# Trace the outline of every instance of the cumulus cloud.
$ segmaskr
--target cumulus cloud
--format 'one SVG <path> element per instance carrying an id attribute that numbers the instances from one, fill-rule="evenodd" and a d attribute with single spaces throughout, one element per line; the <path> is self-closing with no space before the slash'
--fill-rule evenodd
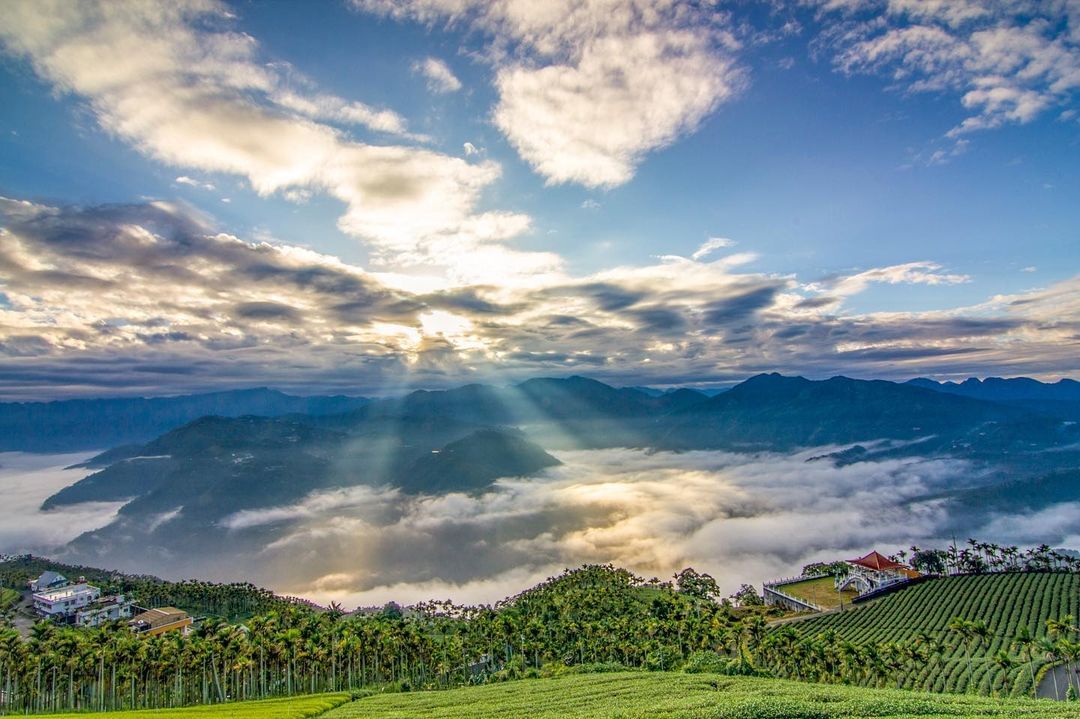
<path id="1" fill-rule="evenodd" d="M 48 553 L 65 544 L 84 532 L 102 527 L 114 519 L 123 502 L 89 502 L 46 512 L 40 510 L 41 503 L 50 495 L 90 474 L 88 470 L 64 468 L 89 459 L 89 454 L 35 455 L 19 453 L 0 453 L 0 491 L 4 498 L 4 510 L 0 515 L 0 553 L 13 554 L 27 552 Z"/>
<path id="2" fill-rule="evenodd" d="M 1031 121 L 1054 108 L 1062 108 L 1071 103 L 1080 84 L 1080 9 L 1072 2 L 1013 2 L 1009 0 L 955 0 L 928 2 L 917 0 L 808 0 L 808 4 L 817 6 L 830 24 L 818 43 L 833 53 L 835 66 L 844 73 L 875 73 L 890 77 L 897 86 L 909 92 L 950 92 L 959 94 L 961 106 L 970 114 L 947 133 L 955 139 L 976 131 Z"/>
<path id="3" fill-rule="evenodd" d="M 462 84 L 449 67 L 443 60 L 433 57 L 428 57 L 421 61 L 417 61 L 413 66 L 414 72 L 421 74 L 427 79 L 429 89 L 437 93 L 452 93 L 461 89 Z"/>
<path id="4" fill-rule="evenodd" d="M 480 192 L 499 176 L 500 166 L 490 161 L 470 162 L 430 150 L 400 145 L 375 145 L 352 140 L 332 123 L 359 124 L 376 131 L 413 139 L 399 115 L 324 93 L 285 64 L 261 62 L 254 38 L 228 29 L 233 16 L 225 5 L 211 0 L 186 0 L 163 7 L 137 2 L 56 2 L 16 2 L 6 6 L 0 41 L 7 52 L 27 59 L 37 74 L 58 90 L 84 99 L 102 128 L 128 142 L 148 156 L 172 166 L 241 176 L 261 195 L 320 192 L 345 203 L 340 229 L 373 244 L 375 261 L 411 262 L 439 267 L 470 264 L 464 255 L 475 250 L 498 254 L 507 261 L 526 254 L 500 244 L 513 235 L 483 236 L 477 231 L 496 223 L 522 232 L 529 219 L 509 213 L 475 213 Z M 524 257 L 522 265 L 528 267 L 536 258 Z"/>
<path id="5" fill-rule="evenodd" d="M 523 158 L 551 183 L 575 182 L 590 187 L 612 187 L 628 182 L 645 155 L 695 130 L 716 107 L 732 98 L 744 84 L 745 72 L 734 57 L 739 43 L 727 26 L 726 16 L 710 7 L 703 8 L 674 1 L 601 0 L 534 3 L 439 0 L 354 0 L 354 5 L 366 11 L 429 23 L 440 21 L 466 24 L 491 37 L 490 61 L 495 65 L 495 85 L 499 98 L 493 111 L 495 123 Z"/>

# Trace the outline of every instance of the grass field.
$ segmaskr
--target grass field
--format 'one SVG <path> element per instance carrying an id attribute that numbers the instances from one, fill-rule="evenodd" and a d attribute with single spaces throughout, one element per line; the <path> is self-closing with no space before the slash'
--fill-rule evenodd
<path id="1" fill-rule="evenodd" d="M 851 600 L 859 594 L 853 590 L 847 590 L 841 593 L 836 592 L 833 577 L 824 577 L 783 585 L 777 589 L 798 599 L 805 600 L 825 609 L 839 607 L 841 595 L 845 607 L 851 605 Z"/>
<path id="2" fill-rule="evenodd" d="M 35 715 L 47 719 L 84 719 L 89 716 L 95 719 L 190 719 L 300 719 L 319 716 L 349 700 L 349 694 L 340 693 L 234 703 L 230 704 L 181 708 L 90 713 L 78 713 Z"/>
<path id="3" fill-rule="evenodd" d="M 915 670 L 907 670 L 901 681 L 905 688 L 952 692 L 976 691 L 985 694 L 1001 690 L 1007 678 L 1014 694 L 1030 693 L 1032 668 L 1037 675 L 1043 660 L 1036 657 L 1034 666 L 1010 646 L 1020 627 L 1025 626 L 1039 637 L 1046 636 L 1046 619 L 1060 620 L 1067 615 L 1080 616 L 1080 575 L 1063 573 L 1021 573 L 948 577 L 920 584 L 848 611 L 812 618 L 789 625 L 804 636 L 814 636 L 832 629 L 843 639 L 856 644 L 909 641 L 923 632 L 946 643 L 945 651 L 936 659 Z M 963 641 L 946 627 L 953 617 L 986 622 L 990 636 L 978 642 Z M 1005 650 L 1016 659 L 1015 665 L 1007 670 L 996 665 L 992 657 L 1000 650 Z"/>
<path id="4" fill-rule="evenodd" d="M 862 719 L 872 717 L 938 719 L 965 717 L 989 717 L 1043 719 L 1080 719 L 1080 705 L 1021 699 L 1002 700 L 956 695 L 928 695 L 911 692 L 809 684 L 782 680 L 669 673 L 578 674 L 554 679 L 536 679 L 437 692 L 378 695 L 347 704 L 327 713 L 323 719 L 552 719 L 634 719 L 652 717 L 669 719 Z"/>

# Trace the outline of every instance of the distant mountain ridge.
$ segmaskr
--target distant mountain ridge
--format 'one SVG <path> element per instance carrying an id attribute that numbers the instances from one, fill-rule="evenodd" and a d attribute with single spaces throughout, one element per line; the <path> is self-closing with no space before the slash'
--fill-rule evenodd
<path id="1" fill-rule="evenodd" d="M 148 441 L 168 431 L 204 416 L 236 417 L 245 415 L 276 416 L 298 413 L 314 415 L 335 414 L 357 409 L 370 401 L 362 397 L 330 396 L 295 397 L 266 387 L 172 397 L 83 399 L 46 402 L 0 403 L 0 451 L 67 452 L 108 447 Z"/>
<path id="2" fill-rule="evenodd" d="M 856 380 L 840 376 L 818 381 L 772 373 L 757 375 L 722 394 L 674 412 L 659 446 L 670 449 L 706 449 L 780 450 L 831 444 L 842 444 L 878 439 L 910 440 L 930 436 L 951 436 L 957 432 L 988 423 L 1018 422 L 1029 414 L 1024 410 L 960 396 L 952 396 L 913 386 L 880 380 Z"/>
<path id="3" fill-rule="evenodd" d="M 818 383 L 801 378 L 769 374 L 751 378 L 731 389 L 718 393 L 679 388 L 662 391 L 646 387 L 615 387 L 584 377 L 532 379 L 510 387 L 476 384 L 445 390 L 417 390 L 400 397 L 376 400 L 342 395 L 301 397 L 261 388 L 170 397 L 67 400 L 48 402 L 0 403 L 0 451 L 66 452 L 143 443 L 203 416 L 239 417 L 246 415 L 273 417 L 286 415 L 333 416 L 352 413 L 357 417 L 445 416 L 481 425 L 517 425 L 566 421 L 587 438 L 589 426 L 596 421 L 621 420 L 619 443 L 633 445 L 646 444 L 656 431 L 655 418 L 686 412 L 714 415 L 718 408 L 740 406 L 739 397 L 755 396 L 773 402 L 790 392 L 792 401 Z M 995 404 L 1074 421 L 1080 420 L 1080 383 L 1067 378 L 1051 384 L 1021 377 L 972 379 L 959 383 L 917 378 L 900 384 L 881 381 L 881 386 L 916 388 Z M 792 441 L 811 442 L 815 433 L 804 431 Z M 671 438 L 666 445 L 677 449 L 681 442 Z M 831 431 L 817 434 L 841 436 L 843 432 Z"/>
<path id="4" fill-rule="evenodd" d="M 963 396 L 992 401 L 1030 400 L 1080 401 L 1080 382 L 1066 378 L 1053 383 L 1046 383 L 1027 377 L 1006 378 L 990 377 L 982 380 L 972 377 L 960 383 L 950 381 L 940 382 L 926 378 L 916 378 L 908 381 L 907 384 Z"/>
<path id="5" fill-rule="evenodd" d="M 906 384 L 944 393 L 1019 407 L 1045 415 L 1050 415 L 1073 421 L 1080 421 L 1080 382 L 1065 378 L 1053 383 L 1046 383 L 1027 377 L 1006 378 L 990 377 L 982 380 L 972 377 L 960 383 L 952 382 L 939 382 L 926 378 L 910 379 Z"/>
<path id="6" fill-rule="evenodd" d="M 75 557 L 84 560 L 151 554 L 168 559 L 182 545 L 196 555 L 217 556 L 224 546 L 252 551 L 278 539 L 283 526 L 270 521 L 238 525 L 228 518 L 292 506 L 315 494 L 368 485 L 376 497 L 385 486 L 404 496 L 484 492 L 502 477 L 530 477 L 559 464 L 558 451 L 609 448 L 681 451 L 786 452 L 809 447 L 836 447 L 813 458 L 841 465 L 914 457 L 963 459 L 970 463 L 973 481 L 956 485 L 957 490 L 1002 482 L 1001 497 L 1039 487 L 1039 505 L 1052 500 L 1071 479 L 1052 474 L 1080 466 L 1080 424 L 1005 402 L 988 401 L 910 384 L 836 377 L 820 381 L 774 374 L 757 375 L 715 397 L 685 389 L 660 394 L 610 386 L 585 377 L 541 378 L 506 387 L 475 384 L 447 390 L 419 390 L 397 398 L 369 401 L 342 413 L 199 418 L 143 444 L 110 449 L 86 465 L 100 470 L 46 499 L 44 509 L 87 501 L 126 501 L 115 522 L 77 539 L 69 546 Z"/>

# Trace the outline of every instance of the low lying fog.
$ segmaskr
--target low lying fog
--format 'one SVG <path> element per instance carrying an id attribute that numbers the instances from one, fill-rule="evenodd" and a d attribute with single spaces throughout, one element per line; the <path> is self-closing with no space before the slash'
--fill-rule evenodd
<path id="1" fill-rule="evenodd" d="M 53 455 L 14 453 L 0 453 L 0 553 L 48 553 L 85 532 L 107 524 L 114 518 L 123 502 L 85 503 L 57 512 L 42 512 L 39 507 L 45 499 L 64 487 L 78 481 L 89 474 L 89 470 L 67 470 L 63 468 L 85 461 L 97 452 Z"/>
<path id="2" fill-rule="evenodd" d="M 252 560 L 267 571 L 266 580 L 282 590 L 348 606 L 446 597 L 465 602 L 497 600 L 569 567 L 588 562 L 612 562 L 644 575 L 665 578 L 687 565 L 712 573 L 726 590 L 797 572 L 804 563 L 862 553 L 875 547 L 888 551 L 927 541 L 947 542 L 942 535 L 947 519 L 940 502 L 907 502 L 972 478 L 974 470 L 963 461 L 908 459 L 835 467 L 831 462 L 806 460 L 836 448 L 818 448 L 789 455 L 747 455 L 718 452 L 658 453 L 623 449 L 556 453 L 565 464 L 533 479 L 502 479 L 489 493 L 417 498 L 365 487 L 313 495 L 298 505 L 232 515 L 226 521 L 235 533 L 270 524 L 281 529 L 277 539 Z M 992 528 L 1016 542 L 1060 541 L 1063 536 L 1080 534 L 1080 512 L 1046 527 L 1043 517 L 990 520 Z"/>
<path id="3" fill-rule="evenodd" d="M 461 602 L 492 602 L 563 570 L 587 562 L 612 562 L 646 576 L 666 578 L 687 565 L 714 574 L 723 589 L 796 573 L 807 562 L 859 554 L 874 548 L 889 552 L 913 544 L 948 543 L 947 518 L 942 503 L 908 501 L 972 479 L 974 468 L 955 460 L 901 459 L 836 467 L 829 461 L 806 460 L 836 448 L 818 448 L 800 453 L 744 455 L 719 452 L 658 453 L 621 449 L 556 453 L 565 464 L 531 479 L 504 479 L 484 494 L 410 497 L 388 488 L 359 487 L 311 495 L 296 505 L 233 514 L 221 522 L 233 537 L 271 536 L 262 550 L 211 557 L 197 571 L 216 580 L 250 580 L 283 593 L 351 606 L 448 598 Z M 118 506 L 86 505 L 44 514 L 35 509 L 45 496 L 82 476 L 24 455 L 1 455 L 0 486 L 13 499 L 0 508 L 0 551 L 62 544 L 80 532 L 109 522 Z M 1080 543 L 1080 506 L 1060 505 L 1031 516 L 991 517 L 967 536 L 1020 544 L 1047 542 L 1056 545 Z M 138 570 L 160 574 L 164 567 L 140 566 Z"/>

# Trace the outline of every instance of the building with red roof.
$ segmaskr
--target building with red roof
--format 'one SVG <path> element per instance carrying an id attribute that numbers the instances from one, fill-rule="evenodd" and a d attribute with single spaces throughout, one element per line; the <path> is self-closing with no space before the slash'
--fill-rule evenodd
<path id="1" fill-rule="evenodd" d="M 903 564 L 894 561 L 888 558 L 876 551 L 872 551 L 861 558 L 855 559 L 847 560 L 848 564 L 855 565 L 869 570 L 881 572 L 894 570 L 904 568 Z"/>
<path id="2" fill-rule="evenodd" d="M 918 576 L 918 574 L 903 564 L 893 560 L 874 550 L 862 557 L 846 560 L 850 570 L 847 575 L 836 579 L 836 586 L 839 591 L 853 587 L 858 591 L 860 595 Z"/>

